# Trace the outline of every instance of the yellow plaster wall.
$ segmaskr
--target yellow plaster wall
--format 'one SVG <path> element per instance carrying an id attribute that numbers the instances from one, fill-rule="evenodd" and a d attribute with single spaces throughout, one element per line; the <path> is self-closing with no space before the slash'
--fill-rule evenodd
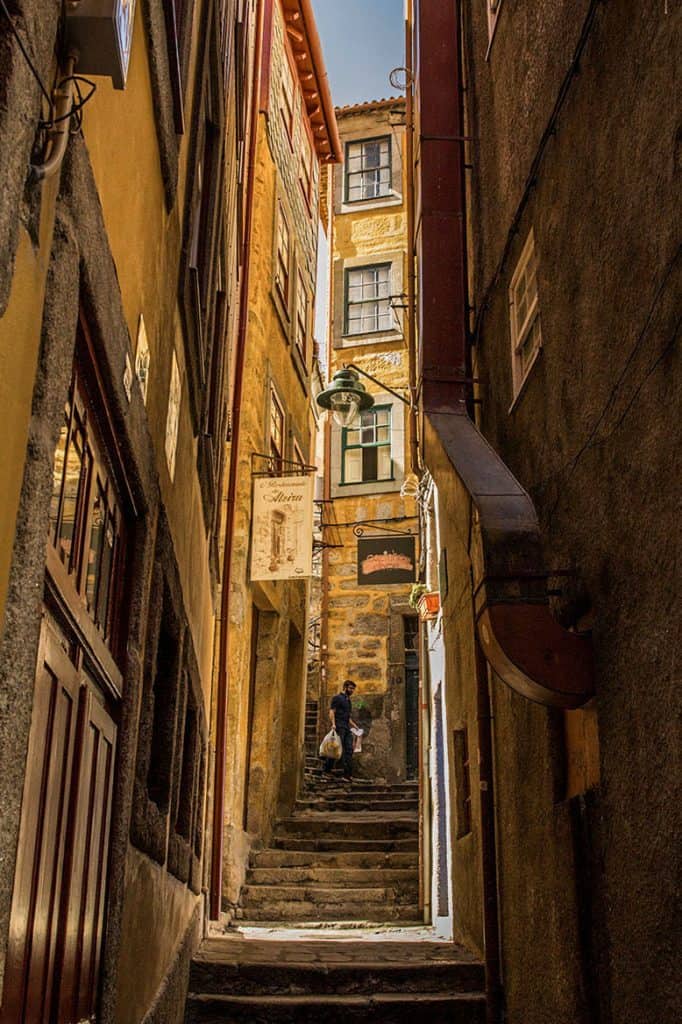
<path id="1" fill-rule="evenodd" d="M 238 458 L 239 462 L 235 514 L 230 601 L 228 731 L 226 775 L 227 789 L 223 896 L 228 903 L 236 903 L 243 878 L 246 856 L 251 839 L 242 829 L 247 748 L 252 609 L 254 603 L 264 612 L 276 612 L 282 623 L 282 647 L 272 665 L 268 694 L 256 700 L 251 755 L 252 783 L 254 767 L 269 765 L 271 770 L 259 808 L 249 810 L 266 831 L 275 811 L 278 791 L 284 701 L 294 700 L 304 680 L 287 680 L 288 621 L 295 623 L 305 641 L 308 615 L 309 583 L 301 581 L 278 581 L 261 585 L 249 582 L 249 554 L 251 519 L 252 471 L 251 453 L 268 451 L 267 394 L 271 378 L 285 405 L 289 425 L 294 425 L 306 451 L 310 452 L 310 397 L 299 376 L 285 325 L 272 296 L 276 203 L 281 184 L 268 137 L 266 115 L 260 115 L 258 129 L 250 263 L 247 336 Z M 293 224 L 292 237 L 294 246 L 302 247 L 305 243 Z"/>
<path id="2" fill-rule="evenodd" d="M 39 248 L 34 248 L 25 229 L 21 227 L 9 304 L 0 323 L 0 407 L 10 428 L 6 431 L 0 455 L 0 585 L 0 630 L 3 622 L 6 597 L 26 451 L 32 396 L 39 350 L 45 283 L 52 234 L 55 182 L 49 181 L 45 186 L 40 227 Z"/>
<path id="3" fill-rule="evenodd" d="M 84 133 L 100 196 L 109 243 L 115 263 L 131 345 L 131 360 L 134 364 L 139 318 L 143 313 L 150 351 L 150 367 L 146 408 L 156 456 L 163 500 L 167 512 L 206 699 L 210 691 L 213 605 L 208 566 L 208 540 L 203 519 L 197 464 L 197 445 L 189 412 L 188 383 L 176 288 L 168 285 L 177 279 L 177 264 L 180 242 L 180 216 L 185 204 L 184 183 L 190 130 L 182 138 L 178 195 L 170 213 L 166 211 L 157 137 L 144 21 L 138 4 L 126 90 L 116 90 L 109 79 L 97 78 L 97 91 L 84 115 Z M 178 361 L 182 390 L 174 480 L 169 477 L 164 447 L 173 347 Z M 189 72 L 185 111 L 192 110 L 194 73 Z M 201 17 L 198 11 L 194 21 L 194 50 Z"/>

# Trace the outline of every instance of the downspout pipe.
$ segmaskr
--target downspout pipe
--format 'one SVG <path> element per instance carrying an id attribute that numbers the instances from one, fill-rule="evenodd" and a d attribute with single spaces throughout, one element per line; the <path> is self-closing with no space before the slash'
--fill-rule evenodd
<path id="1" fill-rule="evenodd" d="M 405 160 L 407 169 L 406 182 L 407 258 L 407 311 L 408 384 L 410 397 L 409 420 L 410 472 L 420 477 L 419 441 L 418 436 L 418 406 L 415 307 L 415 216 L 414 193 L 414 70 L 412 33 L 413 17 L 413 0 L 405 0 L 405 14 L 406 101 Z"/>
<path id="2" fill-rule="evenodd" d="M 463 105 L 462 0 L 449 4 L 418 4 L 419 17 L 418 54 L 419 79 L 418 100 L 420 200 L 417 222 L 420 260 L 419 305 L 422 404 L 425 422 L 425 446 L 439 443 L 474 504 L 474 600 L 477 637 L 486 661 L 506 684 L 527 698 L 547 706 L 574 708 L 583 705 L 594 693 L 592 639 L 563 629 L 550 613 L 538 517 L 529 496 L 468 415 L 468 298 L 464 148 L 466 130 Z"/>
<path id="3" fill-rule="evenodd" d="M 31 172 L 34 182 L 42 181 L 53 176 L 61 166 L 66 152 L 70 133 L 71 121 L 69 115 L 72 109 L 74 82 L 73 78 L 78 56 L 77 51 L 71 51 L 67 58 L 64 75 L 61 79 L 55 91 L 54 122 L 49 134 L 45 150 L 45 158 L 41 164 L 31 164 Z"/>
<path id="4" fill-rule="evenodd" d="M 238 329 L 236 341 L 232 436 L 226 507 L 225 538 L 221 592 L 216 719 L 216 744 L 212 833 L 211 881 L 209 907 L 210 920 L 219 920 L 222 906 L 222 880 L 223 874 L 227 723 L 228 676 L 227 668 L 229 633 L 230 589 L 241 420 L 243 381 L 249 308 L 250 250 L 253 216 L 253 202 L 255 179 L 255 160 L 260 102 L 260 84 L 263 44 L 264 0 L 258 0 L 255 31 L 255 50 L 249 133 L 249 152 L 247 172 L 242 250 L 242 272 Z"/>

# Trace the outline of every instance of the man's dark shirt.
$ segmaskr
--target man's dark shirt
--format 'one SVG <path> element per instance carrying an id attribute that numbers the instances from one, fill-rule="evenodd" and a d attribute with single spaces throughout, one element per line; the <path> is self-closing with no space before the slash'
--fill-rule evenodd
<path id="1" fill-rule="evenodd" d="M 331 703 L 331 707 L 335 713 L 335 717 L 336 727 L 348 728 L 351 715 L 351 707 L 352 709 L 351 699 L 345 693 L 341 692 L 333 697 Z"/>

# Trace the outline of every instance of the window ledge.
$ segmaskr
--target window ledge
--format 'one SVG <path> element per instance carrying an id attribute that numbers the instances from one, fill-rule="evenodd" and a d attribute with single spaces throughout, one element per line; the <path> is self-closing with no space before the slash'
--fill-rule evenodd
<path id="1" fill-rule="evenodd" d="M 389 207 L 401 206 L 403 203 L 403 195 L 394 192 L 386 196 L 368 200 L 343 200 L 340 206 L 340 214 L 363 212 L 361 211 L 378 209 Z"/>
<path id="2" fill-rule="evenodd" d="M 531 361 L 521 381 L 517 391 L 508 409 L 508 415 L 512 413 L 516 408 L 525 392 L 527 382 L 540 355 L 543 347 L 541 343 L 533 354 Z"/>
<path id="3" fill-rule="evenodd" d="M 389 342 L 404 341 L 404 334 L 398 330 L 392 330 L 390 331 L 380 331 L 361 334 L 344 334 L 334 342 L 334 348 L 347 348 L 359 346 L 384 344 Z"/>

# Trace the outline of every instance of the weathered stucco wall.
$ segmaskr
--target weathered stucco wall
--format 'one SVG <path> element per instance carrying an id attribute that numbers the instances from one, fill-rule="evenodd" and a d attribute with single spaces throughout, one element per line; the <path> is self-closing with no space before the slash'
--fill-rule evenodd
<path id="1" fill-rule="evenodd" d="M 285 410 L 285 459 L 293 459 L 295 441 L 308 464 L 313 458 L 310 409 L 312 354 L 312 334 L 308 340 L 307 362 L 304 366 L 295 347 L 295 279 L 300 269 L 312 304 L 317 246 L 316 210 L 319 169 L 315 167 L 313 200 L 309 209 L 299 183 L 301 150 L 300 135 L 304 130 L 297 82 L 293 140 L 289 140 L 279 108 L 281 72 L 285 41 L 279 4 L 274 7 L 269 108 L 259 119 L 256 151 L 247 335 L 240 431 L 238 481 L 235 508 L 230 603 L 227 792 L 223 888 L 223 904 L 231 912 L 237 905 L 251 846 L 267 842 L 278 810 L 287 810 L 294 801 L 303 762 L 303 721 L 306 673 L 299 646 L 305 642 L 308 620 L 309 582 L 299 580 L 250 583 L 252 472 L 266 472 L 269 464 L 263 459 L 252 461 L 252 454 L 270 452 L 270 385 L 274 386 Z M 290 303 L 287 311 L 275 290 L 276 228 L 280 207 L 284 211 L 291 233 Z M 253 636 L 255 612 L 258 616 L 258 634 Z"/>
<path id="2" fill-rule="evenodd" d="M 673 910 L 680 809 L 672 788 L 680 753 L 674 723 L 676 638 L 680 622 L 674 577 L 678 550 L 673 481 L 679 476 L 679 431 L 673 410 L 679 402 L 679 355 L 675 306 L 680 284 L 676 111 L 668 96 L 680 43 L 680 12 L 631 2 L 593 5 L 584 3 L 502 5 L 488 62 L 484 6 L 472 8 L 466 34 L 473 147 L 474 307 L 482 309 L 476 347 L 484 432 L 531 494 L 538 510 L 549 569 L 574 570 L 560 581 L 556 609 L 565 626 L 592 625 L 596 664 L 596 695 L 585 759 L 593 760 L 597 719 L 601 782 L 593 766 L 584 776 L 593 788 L 581 797 L 568 773 L 563 717 L 533 706 L 495 684 L 494 697 L 504 972 L 510 1024 L 593 1020 L 655 1024 L 676 1015 Z M 531 226 L 535 234 L 542 351 L 513 410 L 508 307 L 509 281 Z M 584 24 L 585 46 L 527 196 L 525 182 Z"/>
<path id="3" fill-rule="evenodd" d="M 2 525 L 0 529 L 0 618 L 7 595 L 0 661 L 0 776 L 3 780 L 0 867 L 0 951 L 4 957 L 11 896 L 45 570 L 46 529 L 56 438 L 71 377 L 79 303 L 88 320 L 121 455 L 131 480 L 137 512 L 130 538 L 129 632 L 121 665 L 125 693 L 119 708 L 118 760 L 112 821 L 108 911 L 103 962 L 102 1021 L 140 1021 L 172 974 L 178 985 L 197 937 L 200 880 L 196 863 L 190 885 L 132 845 L 130 839 L 141 696 L 145 681 L 145 649 L 158 513 L 164 505 L 169 525 L 168 557 L 178 573 L 180 606 L 187 621 L 199 703 L 210 694 L 214 583 L 197 466 L 197 440 L 189 412 L 184 342 L 180 333 L 177 290 L 190 121 L 184 140 L 174 132 L 162 3 L 152 0 L 137 6 L 127 89 L 117 92 L 103 77 L 83 114 L 83 133 L 70 139 L 63 166 L 54 179 L 41 186 L 26 180 L 38 115 L 38 89 L 7 30 L 5 18 L 0 19 L 0 132 L 2 136 L 0 226 L 4 259 L 0 275 L 0 402 L 13 423 L 0 471 Z M 26 1 L 16 5 L 18 30 L 27 38 L 43 81 L 53 80 L 52 58 L 59 4 Z M 138 319 L 144 313 L 152 356 L 146 406 L 135 380 L 129 399 L 123 386 L 126 358 L 134 365 Z M 182 394 L 174 480 L 168 473 L 164 448 L 173 349 L 180 368 Z M 198 44 L 207 4 L 197 4 L 185 112 L 192 111 Z M 178 192 L 178 151 L 182 181 Z"/>

